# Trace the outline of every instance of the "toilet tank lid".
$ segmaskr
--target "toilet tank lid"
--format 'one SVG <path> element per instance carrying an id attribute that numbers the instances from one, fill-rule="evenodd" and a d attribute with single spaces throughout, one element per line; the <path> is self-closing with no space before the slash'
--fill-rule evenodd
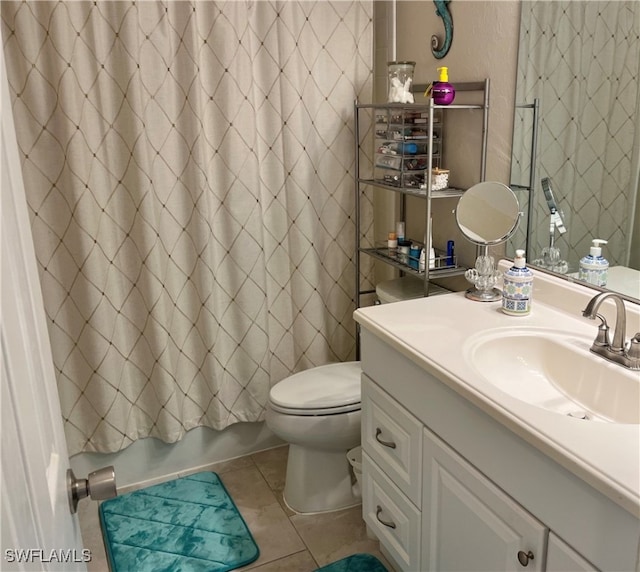
<path id="1" fill-rule="evenodd" d="M 310 409 L 327 408 L 355 404 L 361 402 L 361 382 L 360 378 L 361 370 L 360 362 L 345 362 L 316 367 L 295 374 L 277 383 L 270 391 L 271 402 L 281 407 L 297 409 Z"/>

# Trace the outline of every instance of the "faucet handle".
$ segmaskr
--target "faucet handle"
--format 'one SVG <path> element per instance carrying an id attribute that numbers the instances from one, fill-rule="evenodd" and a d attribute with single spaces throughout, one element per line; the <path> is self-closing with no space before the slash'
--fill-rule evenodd
<path id="1" fill-rule="evenodd" d="M 596 317 L 602 321 L 598 327 L 598 330 L 596 338 L 593 343 L 593 345 L 601 347 L 610 347 L 609 327 L 604 317 L 600 314 L 596 314 Z"/>
<path id="2" fill-rule="evenodd" d="M 627 352 L 627 356 L 632 359 L 640 360 L 640 331 L 631 339 Z"/>

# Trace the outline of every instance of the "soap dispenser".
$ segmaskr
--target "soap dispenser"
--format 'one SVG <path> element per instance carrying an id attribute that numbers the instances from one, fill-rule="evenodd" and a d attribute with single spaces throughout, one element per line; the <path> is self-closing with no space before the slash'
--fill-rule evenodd
<path id="1" fill-rule="evenodd" d="M 502 298 L 502 311 L 508 315 L 519 316 L 523 316 L 529 314 L 531 310 L 531 302 L 534 276 L 532 271 L 526 265 L 525 250 L 516 250 L 516 254 L 513 266 L 504 273 L 504 280 Z"/>
<path id="2" fill-rule="evenodd" d="M 606 286 L 608 273 L 609 263 L 602 255 L 601 244 L 607 244 L 607 240 L 597 239 L 593 239 L 589 254 L 583 257 L 579 263 L 579 279 L 594 285 L 602 287 Z"/>
<path id="3" fill-rule="evenodd" d="M 433 100 L 436 105 L 449 105 L 454 101 L 455 95 L 455 89 L 448 81 L 448 67 L 441 67 L 437 69 L 439 73 L 439 81 L 434 82 L 432 88 L 432 96 Z"/>

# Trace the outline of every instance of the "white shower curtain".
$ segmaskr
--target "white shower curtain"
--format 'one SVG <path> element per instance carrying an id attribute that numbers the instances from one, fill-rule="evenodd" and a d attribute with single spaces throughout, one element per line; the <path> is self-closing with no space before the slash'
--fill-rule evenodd
<path id="1" fill-rule="evenodd" d="M 70 454 L 86 451 L 113 452 L 149 435 L 173 443 L 197 425 L 221 429 L 235 422 L 261 420 L 270 386 L 293 371 L 353 357 L 354 140 L 352 111 L 354 98 L 370 101 L 372 86 L 372 1 L 318 2 L 2 2 L 2 30 L 20 149 Z"/>

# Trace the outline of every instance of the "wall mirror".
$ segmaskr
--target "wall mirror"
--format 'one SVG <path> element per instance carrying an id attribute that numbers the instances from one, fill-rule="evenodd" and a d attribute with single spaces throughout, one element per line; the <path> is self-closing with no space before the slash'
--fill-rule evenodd
<path id="1" fill-rule="evenodd" d="M 608 240 L 602 254 L 610 261 L 609 277 L 606 288 L 640 300 L 640 200 L 638 196 L 640 167 L 640 1 L 598 1 L 587 2 L 533 0 L 522 2 L 517 76 L 511 181 L 510 186 L 516 193 L 527 219 L 507 245 L 507 255 L 512 256 L 516 248 L 525 248 L 528 262 L 577 281 L 579 259 L 588 254 L 592 239 Z M 562 226 L 557 225 L 543 185 L 544 180 L 552 190 L 557 214 L 561 216 Z M 550 246 L 556 249 L 556 257 L 563 264 L 553 265 L 543 254 Z"/>
<path id="2" fill-rule="evenodd" d="M 495 286 L 500 277 L 495 267 L 495 261 L 488 253 L 488 247 L 502 243 L 516 231 L 520 217 L 519 203 L 513 191 L 504 184 L 496 182 L 481 182 L 468 189 L 459 200 L 455 213 L 456 222 L 463 236 L 480 247 L 475 267 L 465 273 L 465 278 L 475 286 L 466 291 L 466 296 L 474 301 L 488 302 L 500 299 L 502 294 Z"/>

